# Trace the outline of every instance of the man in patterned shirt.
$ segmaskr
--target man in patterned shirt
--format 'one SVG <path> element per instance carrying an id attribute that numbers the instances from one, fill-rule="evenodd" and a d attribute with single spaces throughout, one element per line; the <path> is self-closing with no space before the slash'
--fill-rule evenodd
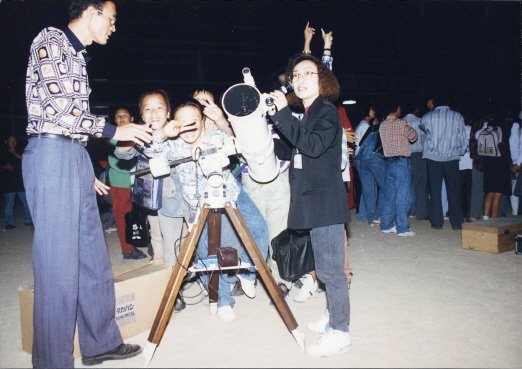
<path id="1" fill-rule="evenodd" d="M 385 110 L 388 114 L 387 119 L 382 122 L 379 130 L 383 147 L 385 159 L 385 180 L 384 199 L 382 207 L 381 224 L 381 230 L 385 233 L 397 233 L 398 236 L 414 236 L 417 234 L 410 230 L 410 225 L 408 219 L 408 212 L 411 206 L 412 202 L 411 169 L 410 160 L 411 153 L 410 142 L 416 141 L 418 137 L 417 133 L 413 128 L 409 126 L 406 120 L 398 119 L 402 113 L 401 107 L 392 100 L 385 105 Z M 396 226 L 392 226 L 395 218 Z"/>
<path id="2" fill-rule="evenodd" d="M 41 31 L 31 45 L 26 82 L 26 99 L 28 111 L 28 127 L 29 143 L 23 155 L 23 173 L 27 196 L 35 228 L 33 244 L 33 265 L 35 285 L 33 351 L 32 366 L 40 368 L 69 368 L 74 366 L 73 351 L 73 335 L 77 324 L 83 365 L 99 364 L 105 360 L 123 359 L 138 355 L 141 351 L 139 345 L 124 345 L 115 317 L 115 301 L 113 277 L 96 202 L 95 191 L 106 194 L 108 187 L 96 180 L 90 160 L 85 148 L 89 136 L 103 136 L 121 141 L 133 141 L 139 144 L 151 141 L 150 129 L 133 124 L 117 127 L 107 124 L 104 118 L 90 113 L 88 96 L 90 91 L 86 67 L 89 58 L 84 48 L 94 42 L 104 45 L 115 30 L 116 8 L 112 1 L 76 1 L 71 2 L 69 9 L 70 24 L 65 29 L 47 28 Z"/>

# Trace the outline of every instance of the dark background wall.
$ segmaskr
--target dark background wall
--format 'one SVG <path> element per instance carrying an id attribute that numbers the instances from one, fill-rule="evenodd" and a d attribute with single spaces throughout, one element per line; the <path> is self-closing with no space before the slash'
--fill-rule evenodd
<path id="1" fill-rule="evenodd" d="M 139 96 L 147 90 L 165 88 L 175 101 L 189 95 L 195 88 L 206 88 L 218 96 L 233 84 L 242 82 L 241 68 L 249 66 L 261 92 L 269 92 L 271 75 L 295 53 L 302 51 L 304 27 L 307 21 L 317 30 L 312 43 L 312 52 L 319 57 L 322 52 L 321 27 L 333 33 L 333 70 L 341 82 L 342 92 L 339 102 L 349 98 L 359 102 L 378 101 L 392 94 L 404 99 L 414 96 L 424 100 L 438 90 L 450 94 L 453 106 L 466 114 L 477 111 L 498 102 L 519 112 L 521 79 L 520 28 L 520 2 L 428 1 L 394 2 L 250 1 L 208 2 L 129 1 L 118 4 L 117 32 L 112 35 L 106 46 L 93 45 L 87 48 L 92 59 L 88 67 L 92 90 L 91 105 L 95 112 L 112 116 L 116 107 L 126 106 L 136 110 Z M 24 83 L 28 53 L 32 40 L 44 26 L 64 27 L 67 23 L 67 2 L 49 1 L 0 1 L 0 129 L 3 134 L 24 135 L 26 122 Z M 357 106 L 351 105 L 346 107 L 353 124 Z"/>

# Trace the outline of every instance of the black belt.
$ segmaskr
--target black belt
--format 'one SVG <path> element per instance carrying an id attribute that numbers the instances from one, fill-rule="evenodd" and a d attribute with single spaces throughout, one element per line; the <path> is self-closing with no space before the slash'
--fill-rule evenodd
<path id="1" fill-rule="evenodd" d="M 391 157 L 385 157 L 384 160 L 400 160 L 402 158 L 408 159 L 411 157 L 401 156 L 395 156 Z"/>
<path id="2" fill-rule="evenodd" d="M 72 141 L 70 142 L 76 143 L 82 146 L 86 146 L 87 145 L 87 141 L 81 141 L 77 138 L 74 138 L 70 136 L 66 136 L 62 135 L 47 133 L 43 133 L 39 134 L 30 134 L 29 137 L 47 138 L 58 139 L 68 141 Z"/>

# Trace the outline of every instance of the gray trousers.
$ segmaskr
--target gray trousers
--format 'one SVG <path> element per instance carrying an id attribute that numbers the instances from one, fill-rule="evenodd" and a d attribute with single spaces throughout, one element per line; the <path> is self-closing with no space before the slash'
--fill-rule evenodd
<path id="1" fill-rule="evenodd" d="M 326 289 L 329 314 L 329 324 L 332 329 L 348 332 L 348 326 L 350 318 L 350 305 L 348 284 L 346 275 L 344 271 L 344 260 L 345 256 L 344 247 L 344 224 L 336 224 L 327 226 L 314 228 L 310 232 L 317 276 L 325 285 Z"/>
<path id="2" fill-rule="evenodd" d="M 73 338 L 77 322 L 80 347 L 83 356 L 94 356 L 116 348 L 123 342 L 115 318 L 115 297 L 113 276 L 98 210 L 94 188 L 94 174 L 91 162 L 84 147 L 69 141 L 47 138 L 31 138 L 23 156 L 23 174 L 27 198 L 35 227 L 33 245 L 33 263 L 35 287 L 33 326 L 33 366 L 40 368 L 72 368 L 74 364 L 73 353 Z"/>

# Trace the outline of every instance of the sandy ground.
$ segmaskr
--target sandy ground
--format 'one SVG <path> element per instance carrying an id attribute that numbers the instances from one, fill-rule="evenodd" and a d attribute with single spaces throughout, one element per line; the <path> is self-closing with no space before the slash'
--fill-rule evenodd
<path id="1" fill-rule="evenodd" d="M 186 299 L 192 305 L 172 318 L 149 367 L 338 367 L 522 367 L 522 257 L 513 251 L 496 254 L 461 249 L 461 232 L 452 230 L 448 221 L 442 231 L 432 230 L 428 221 L 411 220 L 411 227 L 419 236 L 402 238 L 380 232 L 379 228 L 355 221 L 351 223 L 350 254 L 354 277 L 351 289 L 351 335 L 354 347 L 349 353 L 329 358 L 314 359 L 301 352 L 276 310 L 269 306 L 269 298 L 262 285 L 258 286 L 258 296 L 252 300 L 244 296 L 236 298 L 235 312 L 238 318 L 235 322 L 225 322 L 210 314 L 208 307 L 197 298 Z M 25 227 L 18 207 L 17 229 L 0 232 L 0 368 L 31 367 L 31 355 L 22 351 L 21 340 L 18 287 L 33 283 L 31 256 L 32 227 Z M 289 305 L 305 335 L 307 344 L 314 342 L 318 335 L 306 330 L 306 324 L 320 316 L 326 304 L 325 293 L 303 304 L 289 300 Z M 122 259 L 116 232 L 105 236 L 113 265 L 136 262 Z M 111 368 L 142 367 L 144 358 L 140 356 L 124 361 L 106 362 L 98 366 Z M 125 341 L 145 345 L 148 335 L 148 330 Z M 189 297 L 198 293 L 197 284 L 192 284 L 185 292 Z M 76 359 L 75 365 L 82 368 L 81 359 Z"/>

